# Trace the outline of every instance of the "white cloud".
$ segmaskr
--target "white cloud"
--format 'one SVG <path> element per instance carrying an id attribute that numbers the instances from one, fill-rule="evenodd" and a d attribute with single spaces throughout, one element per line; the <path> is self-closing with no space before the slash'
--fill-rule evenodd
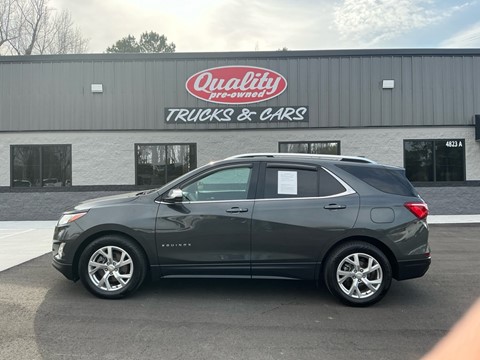
<path id="1" fill-rule="evenodd" d="M 285 47 L 291 50 L 384 47 L 396 46 L 395 37 L 430 25 L 439 23 L 468 6 L 478 4 L 479 0 L 472 0 L 468 3 L 459 1 L 458 5 L 439 8 L 438 1 L 430 0 L 163 0 L 49 0 L 52 7 L 69 10 L 75 23 L 85 37 L 90 39 L 89 52 L 103 52 L 116 41 L 130 34 L 138 37 L 145 31 L 154 31 L 167 37 L 169 42 L 175 42 L 177 52 L 212 51 L 252 51 L 256 49 L 262 51 L 276 50 Z"/>
<path id="2" fill-rule="evenodd" d="M 254 50 L 257 46 L 257 50 L 274 50 L 285 47 L 292 49 L 320 48 L 330 38 L 334 38 L 330 30 L 326 29 L 325 24 L 331 24 L 328 18 L 331 13 L 331 5 L 320 2 L 316 4 L 310 3 L 306 6 L 295 6 L 295 2 L 272 0 L 232 0 L 225 2 L 212 12 L 204 30 L 209 34 L 208 39 L 218 51 L 227 50 Z"/>
<path id="3" fill-rule="evenodd" d="M 441 47 L 456 48 L 476 48 L 480 47 L 480 22 L 477 22 L 468 28 L 457 33 L 445 40 L 440 44 Z"/>
<path id="4" fill-rule="evenodd" d="M 455 12 L 469 5 L 469 3 L 467 3 L 443 9 L 436 8 L 436 4 L 431 0 L 344 0 L 339 6 L 335 7 L 334 14 L 336 26 L 342 38 L 348 38 L 357 41 L 363 45 L 369 46 L 376 45 L 412 30 L 423 28 L 438 22 L 450 16 Z"/>

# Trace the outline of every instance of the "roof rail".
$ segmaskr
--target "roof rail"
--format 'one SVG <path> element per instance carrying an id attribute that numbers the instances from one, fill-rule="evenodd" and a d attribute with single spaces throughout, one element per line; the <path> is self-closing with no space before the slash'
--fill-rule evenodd
<path id="1" fill-rule="evenodd" d="M 227 159 L 253 158 L 258 157 L 284 158 L 302 158 L 319 159 L 337 161 L 344 161 L 365 163 L 369 163 L 376 164 L 376 162 L 367 158 L 359 156 L 328 155 L 324 154 L 316 154 L 294 153 L 247 153 L 245 154 L 241 154 L 229 157 Z"/>

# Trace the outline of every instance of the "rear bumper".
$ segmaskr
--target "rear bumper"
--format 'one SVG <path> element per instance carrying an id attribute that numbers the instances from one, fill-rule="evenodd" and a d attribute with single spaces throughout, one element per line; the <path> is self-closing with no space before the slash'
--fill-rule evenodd
<path id="1" fill-rule="evenodd" d="M 398 280 L 403 280 L 421 277 L 427 272 L 431 263 L 431 258 L 429 258 L 418 260 L 398 261 L 398 272 L 396 278 Z"/>

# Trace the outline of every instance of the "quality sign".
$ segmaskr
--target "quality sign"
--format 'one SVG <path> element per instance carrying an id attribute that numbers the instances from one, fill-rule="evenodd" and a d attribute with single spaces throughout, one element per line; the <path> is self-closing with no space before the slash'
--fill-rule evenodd
<path id="1" fill-rule="evenodd" d="M 274 71 L 268 69 L 250 66 L 225 66 L 207 69 L 193 75 L 186 81 L 186 90 L 193 96 L 206 101 L 214 103 L 235 105 L 256 103 L 268 100 L 278 96 L 286 90 L 287 86 L 287 81 L 282 75 Z"/>

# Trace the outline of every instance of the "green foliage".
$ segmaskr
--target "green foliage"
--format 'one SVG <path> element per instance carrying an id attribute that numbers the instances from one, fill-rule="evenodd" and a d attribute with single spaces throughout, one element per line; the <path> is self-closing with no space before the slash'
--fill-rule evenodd
<path id="1" fill-rule="evenodd" d="M 167 43 L 167 39 L 164 35 L 160 35 L 156 32 L 150 31 L 151 32 L 146 32 L 141 35 L 139 42 L 137 42 L 134 36 L 130 35 L 119 40 L 114 44 L 106 49 L 106 53 L 171 53 L 175 52 L 176 45 L 172 42 L 169 44 Z"/>
<path id="2" fill-rule="evenodd" d="M 109 46 L 106 50 L 107 53 L 136 53 L 140 52 L 140 48 L 138 43 L 136 41 L 134 36 L 130 35 L 127 35 L 129 36 L 123 38 L 110 47 Z"/>
<path id="3" fill-rule="evenodd" d="M 169 44 L 167 43 L 167 39 L 164 35 L 160 35 L 152 31 L 150 32 L 146 32 L 142 34 L 140 38 L 139 45 L 141 49 L 141 52 L 148 53 L 161 53 L 159 52 L 171 53 L 175 52 L 176 45 L 173 42 Z"/>

